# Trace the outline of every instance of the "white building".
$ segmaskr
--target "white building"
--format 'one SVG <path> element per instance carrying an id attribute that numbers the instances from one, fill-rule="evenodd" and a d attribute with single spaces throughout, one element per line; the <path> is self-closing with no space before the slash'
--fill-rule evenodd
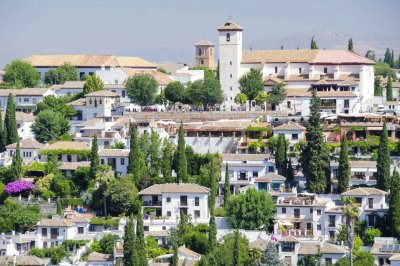
<path id="1" fill-rule="evenodd" d="M 290 123 L 283 124 L 274 128 L 273 131 L 273 135 L 277 137 L 280 135 L 278 134 L 283 134 L 285 138 L 285 139 L 289 141 L 289 150 L 292 151 L 294 150 L 294 145 L 306 139 L 305 138 L 306 128 L 296 123 L 288 122 Z"/>
<path id="2" fill-rule="evenodd" d="M 84 83 L 86 82 L 82 81 L 66 81 L 64 84 L 54 85 L 51 87 L 58 96 L 75 95 L 83 92 Z"/>
<path id="3" fill-rule="evenodd" d="M 204 79 L 204 70 L 194 70 L 188 69 L 190 68 L 186 66 L 182 68 L 175 71 L 177 72 L 171 74 L 170 77 L 173 81 L 177 81 L 181 83 L 186 87 L 191 83 L 193 83 L 195 81 Z"/>
<path id="4" fill-rule="evenodd" d="M 374 186 L 377 184 L 376 175 L 377 170 L 376 165 L 376 161 L 350 161 L 350 180 L 349 185 L 350 187 L 355 186 Z M 338 171 L 339 163 L 331 163 L 331 171 L 332 175 L 331 176 L 332 180 L 333 188 L 336 188 L 338 183 Z"/>
<path id="5" fill-rule="evenodd" d="M 230 110 L 234 105 L 234 98 L 240 91 L 238 80 L 252 68 L 258 68 L 262 71 L 266 92 L 271 88 L 271 79 L 275 79 L 275 82 L 284 82 L 288 93 L 286 100 L 278 107 L 291 113 L 301 113 L 304 117 L 309 114 L 310 89 L 317 90 L 323 105 L 329 112 L 342 113 L 347 112 L 351 113 L 371 111 L 373 102 L 374 76 L 373 66 L 374 62 L 350 51 L 338 50 L 254 50 L 246 51 L 242 50 L 243 36 L 242 38 L 243 28 L 233 21 L 228 21 L 218 28 L 219 38 L 220 83 L 225 95 L 225 109 Z"/>
<path id="6" fill-rule="evenodd" d="M 23 89 L 4 89 L 0 90 L 0 104 L 1 110 L 5 111 L 7 107 L 7 102 L 10 92 L 13 96 L 17 111 L 22 111 L 26 113 L 32 113 L 36 109 L 36 105 L 43 100 L 44 96 L 55 95 L 53 89 L 49 88 L 25 88 Z"/>
<path id="7" fill-rule="evenodd" d="M 142 208 L 144 215 L 144 226 L 145 232 L 154 231 L 163 231 L 167 230 L 171 227 L 178 225 L 180 218 L 181 212 L 185 213 L 192 222 L 193 224 L 204 223 L 209 223 L 209 217 L 210 219 L 208 204 L 209 189 L 196 184 L 184 183 L 177 184 L 157 184 L 149 187 L 139 192 L 139 196 L 144 204 Z"/>
<path id="8" fill-rule="evenodd" d="M 39 152 L 39 160 L 46 163 L 47 159 L 46 153 L 55 153 L 58 157 L 58 162 L 76 162 L 87 161 L 87 157 L 90 152 L 90 148 L 89 144 L 83 142 L 63 141 L 58 141 L 42 148 Z"/>
<path id="9" fill-rule="evenodd" d="M 123 176 L 127 174 L 127 170 L 129 158 L 129 149 L 103 149 L 99 150 L 99 157 L 101 161 L 101 164 L 106 164 L 110 166 L 111 166 L 114 171 L 118 176 L 122 175 Z"/>
<path id="10" fill-rule="evenodd" d="M 31 114 L 17 111 L 16 114 L 16 119 L 18 135 L 21 139 L 34 139 L 34 135 L 31 128 L 35 120 L 35 116 Z M 1 112 L 3 124 L 3 129 L 4 127 L 5 110 Z"/>
<path id="11" fill-rule="evenodd" d="M 367 227 L 374 227 L 378 217 L 383 218 L 387 213 L 389 208 L 386 202 L 386 196 L 387 192 L 375 188 L 369 187 L 358 187 L 360 188 L 353 189 L 346 192 L 342 193 L 342 197 L 354 197 L 356 202 L 360 204 L 360 210 L 359 219 L 367 221 Z"/>
<path id="12" fill-rule="evenodd" d="M 45 145 L 31 139 L 25 139 L 20 141 L 20 155 L 22 158 L 24 166 L 25 165 L 30 165 L 31 163 L 39 160 L 39 150 L 43 148 Z M 4 165 L 8 165 L 12 163 L 12 158 L 16 150 L 17 143 L 13 143 L 6 146 L 6 158 L 7 158 Z"/>
<path id="13" fill-rule="evenodd" d="M 392 237 L 375 237 L 374 239 L 374 243 L 371 248 L 370 252 L 374 257 L 375 258 L 374 265 L 399 265 L 400 260 L 399 258 L 400 250 L 400 246 L 398 243 L 397 239 Z"/>
<path id="14" fill-rule="evenodd" d="M 26 255 L 27 255 L 30 249 L 34 247 L 35 247 L 36 237 L 36 233 L 34 232 L 27 232 L 23 234 L 19 233 L 17 234 L 16 235 L 14 231 L 10 235 L 2 233 L 0 236 L 0 256 Z"/>

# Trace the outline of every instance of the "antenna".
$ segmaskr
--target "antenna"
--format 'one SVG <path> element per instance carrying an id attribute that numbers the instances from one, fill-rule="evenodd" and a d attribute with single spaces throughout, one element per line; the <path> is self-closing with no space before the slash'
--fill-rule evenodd
<path id="1" fill-rule="evenodd" d="M 230 10 L 229 15 L 229 20 L 232 20 L 232 15 Z"/>

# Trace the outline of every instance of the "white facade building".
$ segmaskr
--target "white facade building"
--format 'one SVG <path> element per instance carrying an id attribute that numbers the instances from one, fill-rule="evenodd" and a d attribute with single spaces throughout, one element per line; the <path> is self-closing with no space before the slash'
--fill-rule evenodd
<path id="1" fill-rule="evenodd" d="M 295 123 L 289 122 L 289 123 L 278 126 L 273 129 L 273 135 L 277 137 L 280 135 L 278 134 L 283 134 L 285 138 L 285 139 L 289 141 L 289 150 L 292 151 L 294 150 L 294 145 L 305 139 L 305 136 L 306 128 L 300 125 Z"/>
<path id="2" fill-rule="evenodd" d="M 23 161 L 24 166 L 25 165 L 30 165 L 31 163 L 39 160 L 39 150 L 43 148 L 45 145 L 31 139 L 25 139 L 21 141 L 20 142 L 20 155 Z M 6 146 L 6 158 L 7 158 L 4 164 L 4 165 L 8 165 L 12 163 L 12 158 L 16 150 L 17 143 L 13 143 Z"/>
<path id="3" fill-rule="evenodd" d="M 25 88 L 23 89 L 4 89 L 0 90 L 0 106 L 2 111 L 5 111 L 7 107 L 7 102 L 9 94 L 13 95 L 17 111 L 22 111 L 26 113 L 32 113 L 36 109 L 36 105 L 43 100 L 43 98 L 47 96 L 52 95 L 56 96 L 55 92 L 50 88 Z"/>
<path id="4" fill-rule="evenodd" d="M 349 185 L 350 187 L 355 186 L 375 186 L 377 183 L 376 176 L 377 169 L 376 165 L 376 161 L 350 161 L 350 180 Z M 339 163 L 331 163 L 331 170 L 332 176 L 331 174 L 333 184 L 333 188 L 337 188 L 338 178 L 338 171 Z"/>

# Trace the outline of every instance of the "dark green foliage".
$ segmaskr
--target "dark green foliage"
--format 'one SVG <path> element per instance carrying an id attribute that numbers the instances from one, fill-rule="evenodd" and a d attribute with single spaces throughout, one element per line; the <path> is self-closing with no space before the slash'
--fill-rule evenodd
<path id="1" fill-rule="evenodd" d="M 113 181 L 112 181 L 107 191 L 108 209 L 109 214 L 116 216 L 122 214 L 130 214 L 134 211 L 136 198 L 137 198 L 137 190 L 133 181 L 128 177 L 122 177 Z"/>
<path id="2" fill-rule="evenodd" d="M 345 192 L 349 188 L 350 174 L 350 165 L 348 153 L 348 148 L 346 135 L 345 134 L 342 138 L 341 143 L 340 154 L 339 158 L 338 179 L 338 187 L 339 193 L 341 193 Z"/>
<path id="3" fill-rule="evenodd" d="M 287 161 L 286 179 L 286 182 L 287 186 L 291 188 L 296 186 L 296 183 L 294 179 L 294 170 L 292 164 L 291 159 L 290 157 Z"/>
<path id="4" fill-rule="evenodd" d="M 378 149 L 377 172 L 376 174 L 377 178 L 377 188 L 387 191 L 391 188 L 389 187 L 390 171 L 390 154 L 388 146 L 388 136 L 386 120 L 384 120 L 383 124 L 383 128 L 381 133 L 379 146 Z"/>
<path id="5" fill-rule="evenodd" d="M 146 73 L 138 73 L 128 79 L 125 84 L 126 89 L 128 96 L 132 102 L 142 106 L 150 105 L 154 104 L 158 86 L 158 84 L 154 77 Z"/>
<path id="6" fill-rule="evenodd" d="M 178 256 L 178 246 L 174 246 L 173 249 L 173 255 L 171 259 L 170 266 L 178 266 L 179 259 Z"/>
<path id="7" fill-rule="evenodd" d="M 86 167 L 81 167 L 72 173 L 71 178 L 71 179 L 77 188 L 82 192 L 86 191 L 93 180 L 90 175 L 90 168 Z"/>
<path id="8" fill-rule="evenodd" d="M 216 204 L 216 197 L 218 193 L 218 178 L 220 175 L 220 168 L 218 165 L 218 169 L 215 169 L 214 162 L 214 160 L 211 160 L 210 165 L 210 170 L 209 174 L 210 182 L 210 194 L 208 199 L 209 201 L 209 208 L 212 213 L 214 209 Z"/>
<path id="9" fill-rule="evenodd" d="M 228 206 L 229 222 L 232 228 L 238 229 L 257 230 L 262 229 L 267 230 L 269 223 L 274 211 L 274 204 L 271 196 L 265 191 L 258 191 L 253 188 L 249 188 L 244 194 L 233 196 L 229 199 Z"/>
<path id="10" fill-rule="evenodd" d="M 314 35 L 311 40 L 310 50 L 311 49 L 318 49 L 317 44 L 314 38 Z"/>
<path id="11" fill-rule="evenodd" d="M 286 141 L 284 135 L 285 134 L 279 134 L 278 138 L 277 145 L 275 153 L 275 163 L 278 170 L 278 174 L 283 175 L 285 175 L 286 171 L 287 162 L 286 153 L 287 146 L 286 145 Z"/>
<path id="12" fill-rule="evenodd" d="M 371 60 L 376 61 L 375 53 L 376 52 L 372 50 L 368 50 L 365 55 L 365 57 Z"/>
<path id="13" fill-rule="evenodd" d="M 400 237 L 400 177 L 399 173 L 395 170 L 394 171 L 391 180 L 389 199 L 389 203 L 388 222 L 391 233 L 392 231 L 392 236 L 396 237 Z"/>
<path id="14" fill-rule="evenodd" d="M 178 140 L 178 144 L 177 148 L 175 152 L 176 162 L 176 166 L 175 170 L 177 174 L 177 178 L 176 182 L 182 181 L 183 182 L 188 182 L 187 163 L 184 134 L 183 125 L 181 121 L 181 124 L 179 128 Z"/>
<path id="15" fill-rule="evenodd" d="M 209 223 L 209 228 L 208 243 L 208 247 L 210 252 L 214 251 L 217 245 L 217 230 L 214 211 L 213 209 L 211 212 L 211 215 Z"/>
<path id="16" fill-rule="evenodd" d="M 113 254 L 114 252 L 114 244 L 117 239 L 119 239 L 119 237 L 118 235 L 110 234 L 106 234 L 101 238 L 99 242 L 101 249 L 101 251 L 99 252 L 106 254 Z"/>
<path id="17" fill-rule="evenodd" d="M 195 230 L 191 230 L 183 236 L 183 241 L 186 247 L 198 253 L 202 254 L 206 254 L 210 248 L 209 245 L 209 239 L 207 239 L 207 237 L 205 233 L 199 232 Z"/>
<path id="18" fill-rule="evenodd" d="M 60 163 L 58 160 L 57 156 L 53 154 L 48 154 L 47 157 L 47 161 L 44 165 L 44 174 L 46 175 L 51 174 L 55 174 L 59 173 L 59 169 Z"/>
<path id="19" fill-rule="evenodd" d="M 0 232 L 9 232 L 14 231 L 19 232 L 23 232 L 34 229 L 34 228 L 41 217 L 38 206 L 34 205 L 23 207 L 9 199 L 6 199 L 4 204 L 0 206 Z"/>
<path id="20" fill-rule="evenodd" d="M 37 104 L 35 114 L 36 115 L 45 110 L 50 110 L 54 112 L 57 112 L 63 115 L 63 117 L 69 118 L 70 117 L 74 116 L 76 113 L 73 107 L 66 104 L 73 100 L 73 98 L 69 96 L 59 97 L 57 97 L 53 95 L 49 95 L 49 96 L 44 97 L 42 101 Z"/>
<path id="21" fill-rule="evenodd" d="M 214 256 L 218 263 L 217 265 L 242 266 L 249 265 L 250 258 L 249 254 L 248 243 L 248 239 L 236 230 L 232 233 L 228 234 L 223 237 L 223 242 L 216 251 Z"/>
<path id="22" fill-rule="evenodd" d="M 392 69 L 393 67 L 393 53 L 389 50 L 391 49 L 387 48 L 385 53 L 383 62 L 388 64 Z"/>
<path id="23" fill-rule="evenodd" d="M 53 177 L 51 185 L 51 190 L 59 197 L 65 197 L 71 195 L 73 191 L 73 184 L 71 181 L 71 180 L 66 179 L 63 175 L 59 174 L 58 174 Z"/>
<path id="24" fill-rule="evenodd" d="M 304 255 L 298 262 L 297 266 L 322 266 L 321 259 L 321 255 Z"/>
<path id="25" fill-rule="evenodd" d="M 7 139 L 6 139 L 7 137 L 5 129 L 3 129 L 2 113 L 0 111 L 0 152 L 4 152 L 6 150 L 5 146 L 6 146 Z"/>
<path id="26" fill-rule="evenodd" d="M 262 91 L 264 87 L 261 70 L 257 68 L 251 68 L 249 72 L 243 75 L 239 80 L 240 88 L 241 92 L 245 94 L 250 102 L 255 99 L 258 93 Z"/>
<path id="27" fill-rule="evenodd" d="M 351 37 L 348 41 L 348 51 L 354 52 L 352 51 L 354 51 L 353 46 L 353 41 Z"/>
<path id="28" fill-rule="evenodd" d="M 108 228 L 117 227 L 118 225 L 119 218 L 112 218 L 111 216 L 105 217 L 98 217 L 96 216 L 92 218 L 91 217 L 90 224 L 97 225 L 101 225 L 105 227 L 106 229 Z"/>
<path id="29" fill-rule="evenodd" d="M 320 114 L 319 112 L 321 104 L 320 98 L 316 96 L 316 91 L 313 91 L 310 106 L 310 116 L 307 127 L 306 139 L 307 143 L 301 153 L 300 160 L 303 170 L 304 175 L 306 178 L 306 185 L 308 192 L 315 193 L 323 193 L 327 188 L 327 175 L 329 168 L 329 153 L 324 140 L 320 123 Z"/>
<path id="30" fill-rule="evenodd" d="M 372 228 L 367 229 L 364 234 L 363 242 L 364 242 L 366 246 L 372 246 L 374 243 L 374 238 L 377 237 L 381 237 L 382 235 L 381 231 L 379 229 L 371 227 Z"/>
<path id="31" fill-rule="evenodd" d="M 32 130 L 35 135 L 36 140 L 42 143 L 57 140 L 63 135 L 68 133 L 70 126 L 69 122 L 62 114 L 57 112 L 53 112 L 53 111 L 49 109 L 41 112 L 36 116 L 34 124 L 32 126 Z"/>
<path id="32" fill-rule="evenodd" d="M 17 142 L 18 138 L 18 134 L 16 120 L 16 108 L 14 100 L 13 95 L 10 93 L 8 97 L 7 104 L 6 115 L 5 113 L 4 127 L 6 138 L 6 144 L 8 145 Z"/>
<path id="33" fill-rule="evenodd" d="M 83 89 L 83 95 L 85 95 L 89 93 L 99 91 L 104 89 L 104 85 L 101 79 L 95 75 L 90 75 L 90 76 L 86 78 Z"/>
<path id="34" fill-rule="evenodd" d="M 123 250 L 124 254 L 123 262 L 125 266 L 137 266 L 138 264 L 138 259 L 136 239 L 136 235 L 134 231 L 134 227 L 133 218 L 131 217 L 125 225 L 124 238 Z"/>
<path id="35" fill-rule="evenodd" d="M 97 138 L 96 134 L 94 134 L 91 145 L 90 160 L 90 168 L 89 175 L 92 180 L 95 180 L 96 178 L 97 172 L 98 174 L 100 164 L 100 160 L 98 152 L 98 147 Z"/>
<path id="36" fill-rule="evenodd" d="M 277 250 L 276 244 L 275 244 L 272 242 L 268 242 L 265 250 L 262 254 L 261 259 L 261 264 L 260 262 L 259 266 L 283 266 L 283 264 L 279 257 L 278 248 Z"/>
<path id="37" fill-rule="evenodd" d="M 68 63 L 65 63 L 55 69 L 51 69 L 45 73 L 44 81 L 45 83 L 50 85 L 59 84 L 63 84 L 67 81 L 76 81 L 77 79 L 78 74 L 76 68 L 72 66 Z"/>
<path id="38" fill-rule="evenodd" d="M 391 76 L 388 76 L 386 88 L 386 101 L 392 101 L 393 99 L 393 93 L 392 80 Z"/>
<path id="39" fill-rule="evenodd" d="M 230 185 L 230 181 L 229 170 L 228 163 L 226 163 L 225 174 L 225 178 L 223 190 L 224 200 L 224 205 L 227 206 L 227 204 L 231 195 Z"/>
<path id="40" fill-rule="evenodd" d="M 274 105 L 277 106 L 283 102 L 286 97 L 287 93 L 286 94 L 285 84 L 283 83 L 277 83 L 273 85 L 270 92 L 268 92 L 268 101 L 269 103 Z"/>
<path id="41" fill-rule="evenodd" d="M 139 266 L 143 266 L 147 265 L 146 250 L 146 246 L 144 236 L 144 232 L 143 217 L 141 211 L 139 211 L 137 216 L 136 235 L 137 244 L 136 248 L 137 248 Z"/>
<path id="42" fill-rule="evenodd" d="M 395 73 L 391 68 L 390 65 L 384 62 L 377 62 L 374 66 L 374 71 L 375 76 L 381 76 L 386 77 L 391 76 L 392 78 L 396 78 Z"/>
<path id="43" fill-rule="evenodd" d="M 382 88 L 381 84 L 380 77 L 375 77 L 374 82 L 374 96 L 382 96 Z"/>
<path id="44" fill-rule="evenodd" d="M 62 215 L 62 208 L 60 200 L 57 200 L 57 215 Z"/>
<path id="45" fill-rule="evenodd" d="M 182 103 L 185 102 L 185 89 L 183 85 L 180 82 L 176 81 L 168 84 L 165 89 L 164 93 L 167 100 L 173 103 L 180 102 Z"/>
<path id="46" fill-rule="evenodd" d="M 128 173 L 129 173 L 133 174 L 133 178 L 136 185 L 139 183 L 141 170 L 140 167 L 140 160 L 141 154 L 137 137 L 137 130 L 136 125 L 132 124 L 131 123 L 130 130 L 131 134 L 130 139 L 130 150 L 128 160 Z"/>
<path id="47" fill-rule="evenodd" d="M 172 173 L 173 153 L 172 145 L 166 137 L 163 141 L 162 155 L 161 168 L 165 184 L 166 183 L 171 183 L 173 182 Z"/>
<path id="48" fill-rule="evenodd" d="M 29 251 L 28 255 L 35 256 L 41 258 L 51 258 L 51 260 L 54 265 L 58 265 L 64 258 L 68 257 L 68 253 L 65 247 L 65 246 L 60 245 L 62 246 L 57 247 L 45 248 L 42 249 L 34 248 Z"/>
<path id="49" fill-rule="evenodd" d="M 3 78 L 6 83 L 11 86 L 18 88 L 29 87 L 33 88 L 39 85 L 40 75 L 32 65 L 27 62 L 20 60 L 13 60 L 10 64 L 6 65 L 4 69 L 5 73 Z"/>
<path id="50" fill-rule="evenodd" d="M 21 156 L 20 145 L 19 139 L 17 142 L 16 150 L 12 157 L 12 163 L 10 169 L 12 174 L 13 180 L 11 181 L 19 180 L 22 176 L 22 164 L 23 160 Z"/>
<path id="51" fill-rule="evenodd" d="M 211 78 L 206 78 L 202 80 L 197 80 L 190 84 L 187 90 L 187 97 L 190 103 L 194 104 L 196 106 L 203 106 L 204 109 L 208 109 L 208 107 L 218 104 L 222 103 L 224 99 L 222 90 L 218 80 L 213 77 L 209 77 Z"/>
<path id="52" fill-rule="evenodd" d="M 153 131 L 152 130 L 150 139 L 149 156 L 149 172 L 151 180 L 151 184 L 157 184 L 162 183 L 161 176 L 160 178 L 161 168 L 161 141 L 157 132 Z"/>

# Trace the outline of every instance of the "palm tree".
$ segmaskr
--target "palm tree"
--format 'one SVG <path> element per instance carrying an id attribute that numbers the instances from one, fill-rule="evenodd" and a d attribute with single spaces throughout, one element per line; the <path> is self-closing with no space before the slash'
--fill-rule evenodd
<path id="1" fill-rule="evenodd" d="M 104 215 L 107 216 L 107 201 L 106 203 L 107 197 L 107 193 L 109 184 L 114 181 L 115 177 L 114 172 L 111 167 L 112 166 L 106 165 L 100 165 L 99 169 L 96 175 L 96 182 L 97 186 L 103 190 L 103 197 L 104 211 Z"/>
<path id="2" fill-rule="evenodd" d="M 348 245 L 350 252 L 350 265 L 352 266 L 353 264 L 352 251 L 354 242 L 355 234 L 354 236 L 355 224 L 357 219 L 359 215 L 360 210 L 359 208 L 359 204 L 354 201 L 356 200 L 352 197 L 344 197 L 343 200 L 344 206 L 342 211 L 342 215 L 343 215 L 346 221 L 346 232 Z"/>

